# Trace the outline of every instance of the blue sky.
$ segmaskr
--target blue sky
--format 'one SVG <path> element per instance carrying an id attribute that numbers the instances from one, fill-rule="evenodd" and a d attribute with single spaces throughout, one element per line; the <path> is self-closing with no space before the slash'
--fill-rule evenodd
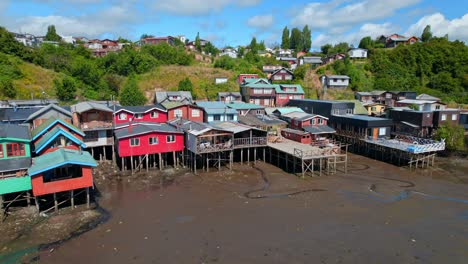
<path id="1" fill-rule="evenodd" d="M 450 39 L 457 39 L 468 42 L 468 5 L 466 1 L 420 0 L 338 0 L 331 1 L 311 0 L 280 1 L 250 0 L 74 0 L 0 0 L 0 24 L 11 31 L 44 35 L 48 25 L 54 24 L 59 34 L 66 36 L 84 36 L 92 38 L 116 38 L 120 36 L 136 40 L 144 33 L 160 36 L 183 35 L 190 39 L 194 39 L 197 33 L 203 38 L 213 41 L 218 47 L 244 45 L 254 36 L 270 45 L 281 42 L 281 33 L 284 26 L 301 28 L 307 24 L 312 29 L 312 48 L 317 49 L 324 44 L 345 41 L 356 45 L 362 37 L 369 35 L 373 37 L 384 34 L 396 33 L 419 36 L 426 25 L 430 24 L 434 34 L 441 36 L 448 34 Z"/>

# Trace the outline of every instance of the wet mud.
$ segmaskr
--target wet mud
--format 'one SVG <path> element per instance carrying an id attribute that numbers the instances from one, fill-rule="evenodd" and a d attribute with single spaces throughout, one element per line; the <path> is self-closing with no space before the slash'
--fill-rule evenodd
<path id="1" fill-rule="evenodd" d="M 160 172 L 156 171 L 130 177 L 107 175 L 96 180 L 102 197 L 98 199 L 108 218 L 84 232 L 75 233 L 67 239 L 51 244 L 38 246 L 28 261 L 35 263 L 292 263 L 466 263 L 468 256 L 468 184 L 465 184 L 466 162 L 454 163 L 450 160 L 441 160 L 436 168 L 429 170 L 411 171 L 367 158 L 351 154 L 347 174 L 341 173 L 303 179 L 287 173 L 272 165 L 259 162 L 250 166 L 235 164 L 233 172 L 228 170 L 206 172 L 195 175 L 185 170 L 167 172 L 165 178 L 166 185 L 160 186 Z M 18 251 L 11 254 L 26 253 Z"/>

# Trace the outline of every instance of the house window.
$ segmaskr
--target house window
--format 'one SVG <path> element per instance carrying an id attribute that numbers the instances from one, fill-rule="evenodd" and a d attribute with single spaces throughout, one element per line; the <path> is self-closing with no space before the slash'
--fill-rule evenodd
<path id="1" fill-rule="evenodd" d="M 25 156 L 25 153 L 24 144 L 18 143 L 11 143 L 13 144 L 8 144 L 6 145 L 7 149 L 7 157 L 20 156 Z"/>
<path id="2" fill-rule="evenodd" d="M 294 95 L 293 98 L 296 99 L 302 99 L 302 95 Z"/>
<path id="3" fill-rule="evenodd" d="M 232 114 L 228 114 L 227 116 L 227 120 L 231 121 L 234 120 L 234 115 Z"/>
<path id="4" fill-rule="evenodd" d="M 446 114 L 442 114 L 441 119 L 443 121 L 445 121 L 447 119 L 447 115 Z"/>
<path id="5" fill-rule="evenodd" d="M 371 107 L 371 111 L 373 112 L 376 111 L 376 107 Z"/>
<path id="6" fill-rule="evenodd" d="M 182 109 L 178 109 L 174 110 L 174 116 L 177 118 L 182 117 L 183 113 L 182 115 Z"/>
<path id="7" fill-rule="evenodd" d="M 311 121 L 311 125 L 315 125 L 315 119 L 312 119 Z"/>
<path id="8" fill-rule="evenodd" d="M 126 120 L 127 118 L 127 114 L 122 112 L 123 113 L 119 113 L 118 118 L 120 120 Z"/>
<path id="9" fill-rule="evenodd" d="M 268 106 L 270 104 L 270 100 L 268 99 L 264 99 L 264 105 Z"/>
<path id="10" fill-rule="evenodd" d="M 213 120 L 216 121 L 220 121 L 221 118 L 220 115 L 213 115 Z"/>
<path id="11" fill-rule="evenodd" d="M 139 146 L 140 144 L 140 139 L 138 138 L 131 138 L 130 141 L 130 146 Z"/>
<path id="12" fill-rule="evenodd" d="M 384 96 L 389 99 L 392 98 L 392 94 L 388 93 Z"/>
<path id="13" fill-rule="evenodd" d="M 262 89 L 254 89 L 254 94 L 262 94 L 263 93 Z"/>
<path id="14" fill-rule="evenodd" d="M 384 126 L 383 128 L 379 128 L 379 136 L 383 136 L 386 135 L 386 129 Z"/>
<path id="15" fill-rule="evenodd" d="M 282 76 L 278 75 L 275 75 L 274 78 L 274 80 L 282 80 Z"/>
<path id="16" fill-rule="evenodd" d="M 258 105 L 260 105 L 260 99 L 254 99 L 254 103 Z"/>
<path id="17" fill-rule="evenodd" d="M 256 114 L 262 114 L 262 110 L 256 110 Z"/>
<path id="18" fill-rule="evenodd" d="M 192 117 L 200 117 L 200 110 L 196 109 L 192 109 Z"/>
<path id="19" fill-rule="evenodd" d="M 159 116 L 159 112 L 155 111 L 153 111 L 152 113 L 151 111 L 150 117 L 153 118 L 158 118 Z"/>
<path id="20" fill-rule="evenodd" d="M 320 118 L 318 118 L 317 121 L 319 125 L 323 124 L 323 120 Z"/>
<path id="21" fill-rule="evenodd" d="M 353 109 L 346 109 L 346 114 L 353 114 Z"/>
<path id="22" fill-rule="evenodd" d="M 452 121 L 456 121 L 457 119 L 458 114 L 457 116 L 457 114 L 453 114 L 452 117 Z"/>
<path id="23" fill-rule="evenodd" d="M 135 119 L 142 119 L 143 118 L 143 114 L 139 113 L 138 113 L 134 115 Z"/>
<path id="24" fill-rule="evenodd" d="M 0 144 L 0 158 L 3 158 L 4 156 L 3 145 Z"/>
<path id="25" fill-rule="evenodd" d="M 158 144 L 158 138 L 156 137 L 150 137 L 149 140 L 149 145 L 154 145 Z"/>
<path id="26" fill-rule="evenodd" d="M 287 95 L 283 94 L 280 94 L 279 97 L 279 99 L 287 99 Z"/>
<path id="27" fill-rule="evenodd" d="M 175 135 L 167 135 L 166 140 L 167 143 L 172 143 L 176 141 L 175 139 Z"/>
<path id="28" fill-rule="evenodd" d="M 269 89 L 263 89 L 263 94 L 271 94 L 271 91 L 273 90 Z"/>
<path id="29" fill-rule="evenodd" d="M 440 105 L 436 105 L 435 108 L 436 110 L 440 110 Z"/>

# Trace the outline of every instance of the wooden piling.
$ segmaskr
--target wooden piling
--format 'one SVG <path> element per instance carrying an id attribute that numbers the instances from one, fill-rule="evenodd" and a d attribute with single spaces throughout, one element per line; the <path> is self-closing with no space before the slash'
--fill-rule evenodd
<path id="1" fill-rule="evenodd" d="M 71 190 L 70 193 L 71 199 L 70 197 L 71 201 L 71 209 L 73 210 L 75 208 L 74 199 L 74 190 Z"/>
<path id="2" fill-rule="evenodd" d="M 54 205 L 54 211 L 57 212 L 58 210 L 58 203 L 56 195 L 56 193 L 53 193 Z"/>
<path id="3" fill-rule="evenodd" d="M 86 187 L 86 198 L 87 208 L 91 207 L 90 206 L 90 198 L 89 187 Z"/>

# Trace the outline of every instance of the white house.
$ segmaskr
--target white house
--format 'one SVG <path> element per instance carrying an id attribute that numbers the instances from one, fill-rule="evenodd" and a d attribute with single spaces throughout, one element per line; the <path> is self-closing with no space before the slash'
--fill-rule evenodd
<path id="1" fill-rule="evenodd" d="M 350 49 L 348 52 L 350 58 L 353 59 L 362 59 L 367 58 L 367 49 L 355 48 L 354 49 Z"/>
<path id="2" fill-rule="evenodd" d="M 76 39 L 74 37 L 70 36 L 61 36 L 61 40 L 66 43 L 73 44 L 77 43 L 76 42 Z"/>
<path id="3" fill-rule="evenodd" d="M 345 75 L 322 75 L 320 78 L 323 87 L 326 88 L 345 89 L 348 87 L 350 79 L 351 78 Z"/>
<path id="4" fill-rule="evenodd" d="M 233 49 L 227 48 L 229 49 L 225 49 L 218 55 L 221 56 L 227 56 L 231 58 L 237 58 L 237 52 Z"/>
<path id="5" fill-rule="evenodd" d="M 396 102 L 396 106 L 401 107 L 407 107 L 412 106 L 417 108 L 414 110 L 424 111 L 446 110 L 446 105 L 440 102 L 431 100 L 419 100 L 409 99 L 405 99 Z"/>
<path id="6" fill-rule="evenodd" d="M 226 83 L 228 82 L 228 78 L 226 77 L 215 77 L 215 84 L 219 84 Z"/>

